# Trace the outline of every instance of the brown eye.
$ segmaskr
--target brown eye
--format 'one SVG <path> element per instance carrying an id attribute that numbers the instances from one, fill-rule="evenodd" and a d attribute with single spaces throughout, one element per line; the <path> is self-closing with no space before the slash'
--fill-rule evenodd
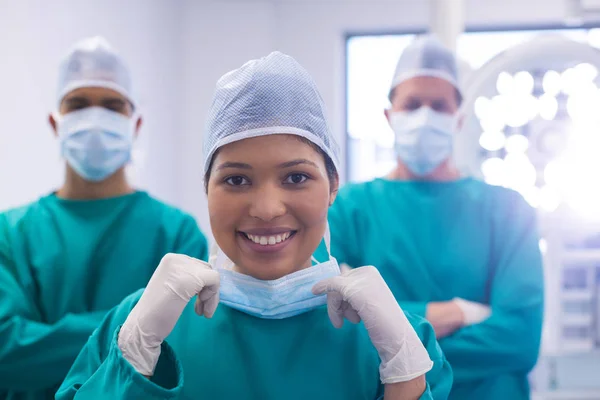
<path id="1" fill-rule="evenodd" d="M 305 182 L 309 178 L 304 174 L 296 173 L 288 176 L 284 182 L 284 183 L 289 184 L 300 184 Z"/>
<path id="2" fill-rule="evenodd" d="M 225 180 L 226 183 L 232 186 L 240 186 L 249 184 L 248 180 L 242 176 L 231 176 Z"/>

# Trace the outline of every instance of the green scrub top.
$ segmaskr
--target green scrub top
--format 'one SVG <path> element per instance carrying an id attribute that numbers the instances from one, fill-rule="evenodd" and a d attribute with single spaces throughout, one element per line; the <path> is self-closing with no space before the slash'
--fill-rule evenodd
<path id="1" fill-rule="evenodd" d="M 121 305 L 110 313 L 84 347 L 56 396 L 57 400 L 76 399 L 176 399 L 304 400 L 308 399 L 347 400 L 375 400 L 384 394 L 379 375 L 379 359 L 363 325 L 346 322 L 341 330 L 334 328 L 329 320 L 326 305 L 286 319 L 260 319 L 220 304 L 211 320 L 198 316 L 194 310 L 194 299 L 189 303 L 172 332 L 162 345 L 161 353 L 154 376 L 149 380 L 139 374 L 123 357 L 117 343 L 118 331 L 141 295 L 141 291 L 126 299 Z M 409 316 L 411 322 L 423 341 L 435 366 L 427 375 L 428 387 L 422 399 L 446 399 L 451 388 L 452 372 L 437 343 L 431 326 L 421 318 Z"/>
<path id="2" fill-rule="evenodd" d="M 52 398 L 79 352 L 107 312 L 132 293 L 146 285 L 163 255 L 169 252 L 183 253 L 203 259 L 207 259 L 207 242 L 192 217 L 153 198 L 143 191 L 119 197 L 89 201 L 77 201 L 60 199 L 53 194 L 42 198 L 32 204 L 0 213 L 0 399 L 19 399 L 27 400 Z"/>
<path id="3" fill-rule="evenodd" d="M 404 310 L 425 316 L 427 302 L 451 300 L 456 297 L 491 305 L 492 316 L 481 323 L 460 329 L 450 336 L 440 340 L 440 344 L 454 371 L 454 385 L 450 399 L 529 399 L 527 375 L 536 362 L 540 343 L 543 311 L 543 279 L 535 212 L 517 192 L 503 188 L 489 185 L 475 179 L 467 178 L 451 182 L 415 182 L 378 179 L 371 182 L 347 185 L 341 189 L 329 214 L 332 236 L 332 253 L 339 261 L 353 267 L 373 265 L 378 268 Z"/>

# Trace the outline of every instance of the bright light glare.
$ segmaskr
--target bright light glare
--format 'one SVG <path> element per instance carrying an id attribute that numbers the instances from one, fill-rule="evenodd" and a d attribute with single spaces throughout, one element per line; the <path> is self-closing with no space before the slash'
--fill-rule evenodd
<path id="1" fill-rule="evenodd" d="M 515 86 L 514 77 L 507 72 L 503 71 L 498 75 L 496 87 L 499 94 L 504 95 L 510 95 L 514 90 Z"/>
<path id="2" fill-rule="evenodd" d="M 539 248 L 541 253 L 544 254 L 547 252 L 548 248 L 548 244 L 546 240 L 547 239 L 541 238 L 539 241 Z"/>
<path id="3" fill-rule="evenodd" d="M 560 84 L 562 91 L 566 94 L 570 94 L 577 89 L 577 83 L 576 72 L 573 68 L 569 68 L 561 74 Z"/>
<path id="4" fill-rule="evenodd" d="M 488 112 L 480 121 L 481 126 L 484 131 L 501 131 L 506 127 L 505 118 L 508 112 L 508 107 L 506 97 L 498 95 L 492 98 L 489 104 Z"/>
<path id="5" fill-rule="evenodd" d="M 509 153 L 525 153 L 529 146 L 529 142 L 528 138 L 520 134 L 513 134 L 506 139 L 506 151 Z"/>
<path id="6" fill-rule="evenodd" d="M 525 71 L 521 71 L 516 73 L 514 77 L 514 90 L 520 94 L 529 95 L 533 92 L 534 88 L 534 79 L 530 72 Z"/>
<path id="7" fill-rule="evenodd" d="M 521 153 L 510 153 L 505 157 L 504 162 L 506 174 L 506 186 L 521 192 L 535 185 L 537 174 L 535 167 L 532 165 L 527 156 Z"/>
<path id="8" fill-rule="evenodd" d="M 547 185 L 540 188 L 540 208 L 545 211 L 552 212 L 556 210 L 560 204 L 561 200 L 559 195 L 557 191 L 553 188 Z"/>
<path id="9" fill-rule="evenodd" d="M 545 95 L 540 96 L 538 103 L 540 117 L 548 121 L 553 120 L 556 116 L 558 109 L 558 103 L 556 99 L 553 95 L 547 94 L 543 94 Z"/>
<path id="10" fill-rule="evenodd" d="M 600 31 L 599 27 L 594 29 L 590 29 L 588 32 L 588 41 L 591 46 L 598 48 L 600 48 Z"/>
<path id="11" fill-rule="evenodd" d="M 503 132 L 492 131 L 494 132 L 483 132 L 479 139 L 479 143 L 482 148 L 488 151 L 495 151 L 499 150 L 504 147 L 505 142 L 506 138 Z"/>
<path id="12" fill-rule="evenodd" d="M 556 96 L 560 92 L 561 88 L 561 74 L 556 71 L 550 70 L 544 74 L 542 83 L 543 89 L 545 93 L 551 96 Z"/>
<path id="13" fill-rule="evenodd" d="M 575 122 L 591 123 L 600 121 L 600 92 L 591 83 L 586 86 L 581 88 L 568 97 L 566 108 L 569 115 Z"/>
<path id="14" fill-rule="evenodd" d="M 541 197 L 540 194 L 540 190 L 539 188 L 535 186 L 531 186 L 531 187 L 521 189 L 521 193 L 524 199 L 534 208 L 538 208 L 540 204 Z"/>
<path id="15" fill-rule="evenodd" d="M 481 170 L 487 183 L 493 185 L 500 186 L 504 185 L 505 180 L 504 161 L 505 160 L 495 157 L 489 158 L 484 161 L 481 166 Z"/>
<path id="16" fill-rule="evenodd" d="M 480 96 L 475 100 L 474 105 L 474 110 L 476 117 L 480 120 L 486 119 L 490 114 L 491 109 L 492 105 L 490 99 L 484 96 Z"/>
<path id="17" fill-rule="evenodd" d="M 503 107 L 505 107 L 505 111 L 504 116 L 506 124 L 511 127 L 516 128 L 523 126 L 526 124 L 536 116 L 538 112 L 538 101 L 534 96 L 528 95 L 514 95 L 510 96 L 501 96 L 505 98 L 501 101 Z"/>
<path id="18" fill-rule="evenodd" d="M 575 70 L 577 73 L 577 77 L 583 82 L 592 82 L 598 75 L 598 69 L 594 65 L 587 63 L 583 63 L 576 65 Z"/>
<path id="19" fill-rule="evenodd" d="M 556 188 L 560 188 L 564 184 L 564 180 L 563 167 L 560 162 L 561 161 L 555 160 L 551 160 L 546 166 L 544 170 L 544 180 L 546 184 L 552 187 Z"/>

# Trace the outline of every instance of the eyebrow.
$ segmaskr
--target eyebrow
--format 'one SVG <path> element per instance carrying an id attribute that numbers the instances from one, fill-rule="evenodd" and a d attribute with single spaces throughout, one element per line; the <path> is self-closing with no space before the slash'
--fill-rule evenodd
<path id="1" fill-rule="evenodd" d="M 216 169 L 217 171 L 225 169 L 234 169 L 232 168 L 239 169 L 245 169 L 247 170 L 252 169 L 252 166 L 248 164 L 236 162 L 226 162 L 224 163 L 219 165 Z"/>
<path id="2" fill-rule="evenodd" d="M 317 164 L 313 162 L 306 159 L 296 159 L 298 160 L 294 160 L 280 164 L 277 166 L 280 168 L 288 168 L 293 167 L 299 165 L 309 165 L 318 168 Z"/>
<path id="3" fill-rule="evenodd" d="M 236 162 L 225 162 L 221 164 L 215 169 L 218 171 L 225 169 L 240 169 L 251 170 L 252 166 L 248 164 L 244 163 Z M 276 166 L 279 168 L 288 168 L 293 167 L 299 165 L 309 165 L 318 168 L 317 164 L 313 162 L 306 159 L 296 159 L 298 160 L 287 161 Z"/>
<path id="4" fill-rule="evenodd" d="M 64 100 L 64 101 L 67 105 L 80 104 L 88 104 L 89 102 L 89 100 L 83 97 L 72 97 Z"/>
<path id="5" fill-rule="evenodd" d="M 106 105 L 112 105 L 124 107 L 127 103 L 123 99 L 117 98 L 107 98 L 102 100 L 102 103 Z"/>

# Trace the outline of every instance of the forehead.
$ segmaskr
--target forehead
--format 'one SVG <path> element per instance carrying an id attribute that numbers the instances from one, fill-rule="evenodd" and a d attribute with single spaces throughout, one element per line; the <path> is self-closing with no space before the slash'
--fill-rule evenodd
<path id="1" fill-rule="evenodd" d="M 409 98 L 444 98 L 448 100 L 454 100 L 456 96 L 456 89 L 452 84 L 442 78 L 422 76 L 424 77 L 416 77 L 406 80 L 395 87 L 392 100 L 392 102 Z"/>
<path id="2" fill-rule="evenodd" d="M 302 158 L 316 162 L 320 162 L 324 164 L 323 157 L 315 148 L 294 135 L 282 134 L 275 134 L 245 139 L 228 144 L 219 149 L 215 158 L 215 163 L 230 161 L 243 162 L 252 165 L 256 165 L 260 164 L 265 165 L 282 163 L 290 160 Z"/>
<path id="3" fill-rule="evenodd" d="M 61 104 L 69 100 L 77 98 L 80 99 L 85 99 L 91 102 L 99 102 L 109 100 L 119 100 L 128 103 L 128 99 L 124 96 L 116 91 L 111 89 L 98 87 L 85 87 L 76 89 L 66 94 L 62 100 Z"/>

